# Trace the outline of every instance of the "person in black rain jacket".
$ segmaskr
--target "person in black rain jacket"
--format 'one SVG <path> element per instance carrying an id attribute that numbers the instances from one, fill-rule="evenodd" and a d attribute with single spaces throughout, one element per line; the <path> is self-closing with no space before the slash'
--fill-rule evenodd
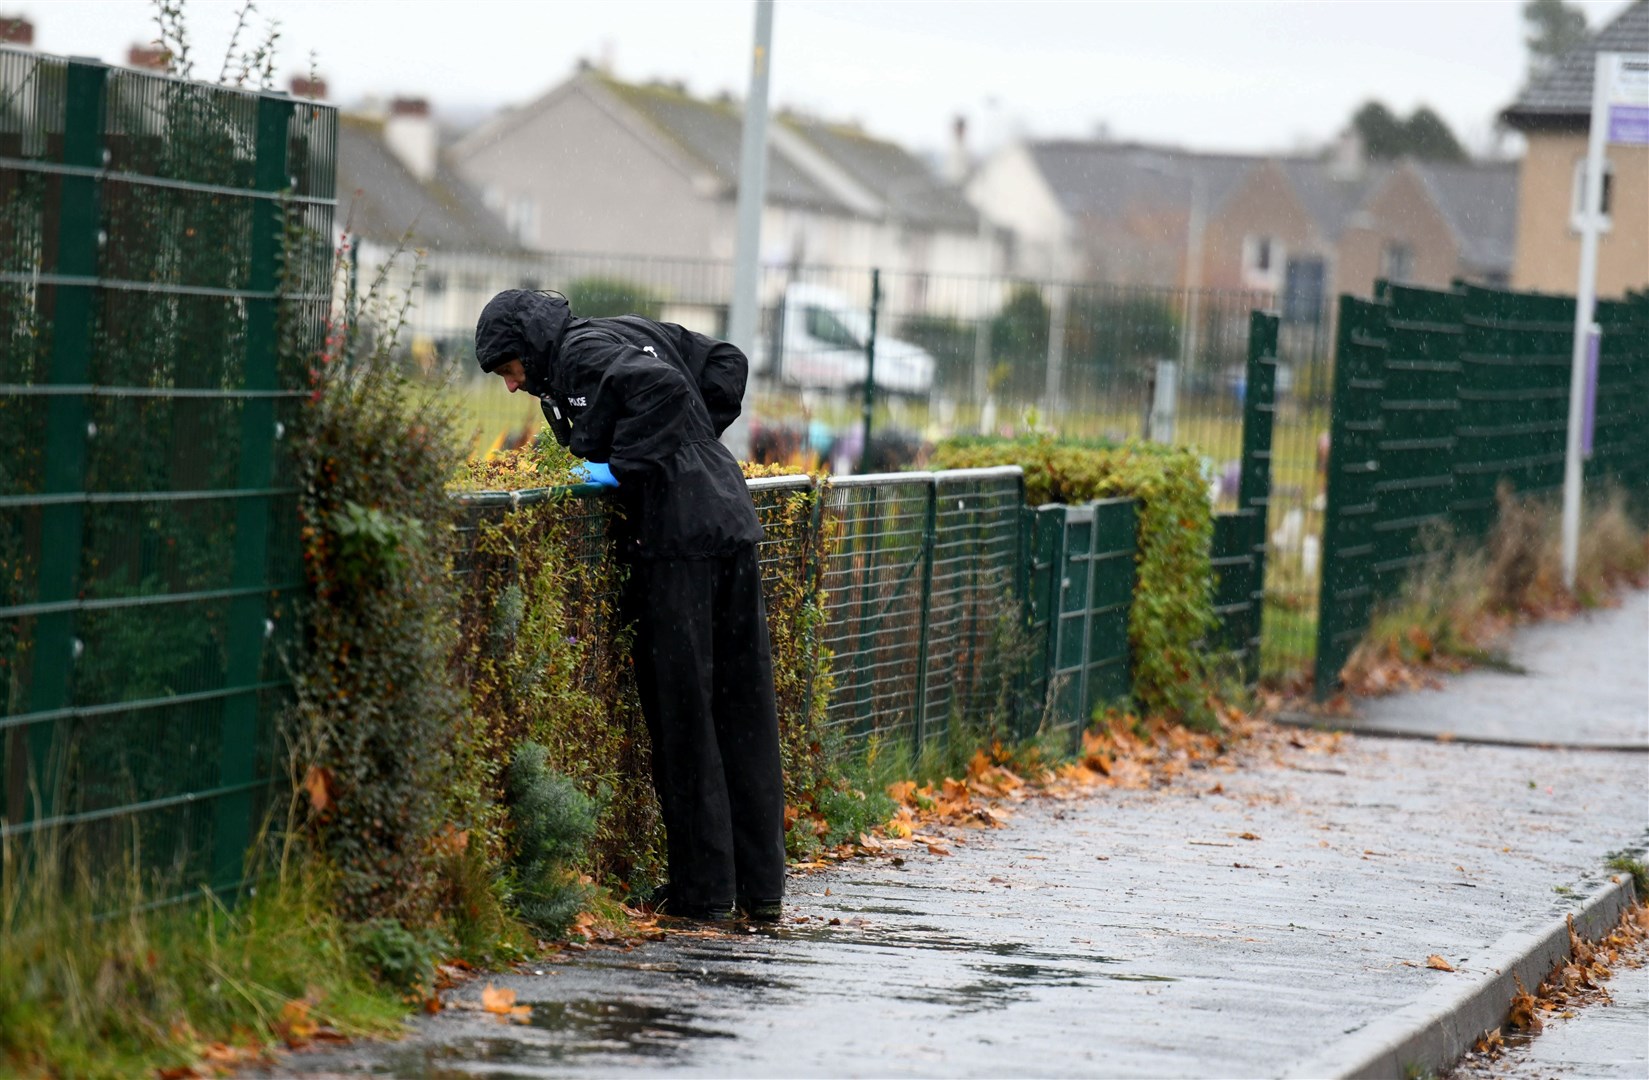
<path id="1" fill-rule="evenodd" d="M 741 350 L 677 326 L 635 316 L 575 319 L 564 296 L 510 289 L 492 298 L 479 318 L 475 344 L 480 367 L 539 397 L 555 437 L 579 457 L 609 466 L 628 526 L 620 547 L 630 567 L 625 607 L 636 628 L 634 654 L 639 695 L 652 740 L 654 781 L 666 827 L 669 880 L 664 911 L 708 920 L 725 918 L 736 905 L 754 918 L 774 920 L 779 915 L 784 873 L 784 799 L 770 651 L 756 545 L 763 534 L 739 465 L 718 438 L 740 412 L 748 364 Z"/>

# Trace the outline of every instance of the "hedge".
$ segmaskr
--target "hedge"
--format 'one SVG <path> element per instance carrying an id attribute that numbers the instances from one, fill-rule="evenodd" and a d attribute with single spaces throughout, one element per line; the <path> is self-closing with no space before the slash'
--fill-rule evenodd
<path id="1" fill-rule="evenodd" d="M 1077 504 L 1110 497 L 1134 497 L 1139 503 L 1138 574 L 1129 627 L 1134 693 L 1144 711 L 1200 726 L 1210 722 L 1211 665 L 1201 645 L 1216 625 L 1211 562 L 1212 514 L 1198 456 L 1191 450 L 1133 441 L 1114 447 L 1072 444 L 1041 435 L 1009 439 L 964 436 L 939 443 L 930 467 L 948 469 L 1016 464 L 1024 468 L 1027 504 Z"/>

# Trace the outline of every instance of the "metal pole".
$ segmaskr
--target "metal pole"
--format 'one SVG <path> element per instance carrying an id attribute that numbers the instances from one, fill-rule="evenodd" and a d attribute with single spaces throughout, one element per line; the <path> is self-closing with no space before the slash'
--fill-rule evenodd
<path id="1" fill-rule="evenodd" d="M 758 281 L 761 219 L 765 198 L 767 151 L 768 92 L 771 57 L 773 0 L 757 0 L 755 33 L 749 89 L 744 109 L 737 205 L 737 227 L 733 291 L 729 314 L 728 340 L 750 357 L 755 353 L 758 318 Z M 740 415 L 724 434 L 725 443 L 738 458 L 748 458 L 750 438 L 751 386 L 747 380 Z"/>
<path id="2" fill-rule="evenodd" d="M 1618 54 L 1598 53 L 1595 60 L 1593 94 L 1583 206 L 1578 223 L 1582 237 L 1575 311 L 1563 498 L 1562 539 L 1562 563 L 1564 586 L 1573 588 L 1576 576 L 1582 495 L 1582 437 L 1586 386 L 1587 344 L 1595 304 L 1597 248 L 1602 217 L 1603 172 L 1609 95 Z"/>
<path id="3" fill-rule="evenodd" d="M 1045 377 L 1045 411 L 1050 418 L 1063 410 L 1063 373 L 1064 349 L 1069 299 L 1069 285 L 1062 282 L 1051 286 L 1052 300 L 1050 315 L 1049 337 Z"/>
<path id="4" fill-rule="evenodd" d="M 881 295 L 879 269 L 872 269 L 871 294 L 869 312 L 869 333 L 865 344 L 867 365 L 863 391 L 863 444 L 860 461 L 859 471 L 864 472 L 864 463 L 870 452 L 873 413 L 875 400 L 875 347 L 878 317 Z"/>
<path id="5" fill-rule="evenodd" d="M 1203 189 L 1201 179 L 1194 171 L 1189 174 L 1190 188 L 1190 202 L 1187 240 L 1186 297 L 1186 330 L 1182 338 L 1183 347 L 1182 370 L 1189 373 L 1193 370 L 1198 342 L 1198 328 L 1204 222 Z"/>

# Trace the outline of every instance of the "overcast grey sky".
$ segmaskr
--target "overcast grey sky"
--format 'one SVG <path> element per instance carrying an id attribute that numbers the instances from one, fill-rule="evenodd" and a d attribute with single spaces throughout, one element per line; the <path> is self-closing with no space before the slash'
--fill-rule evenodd
<path id="1" fill-rule="evenodd" d="M 1089 135 L 1103 123 L 1114 137 L 1166 142 L 1207 150 L 1281 150 L 1329 139 L 1361 101 L 1379 97 L 1401 112 L 1429 103 L 1476 149 L 1488 145 L 1494 115 L 1517 91 L 1526 65 L 1520 0 L 1157 0 L 1153 2 L 778 0 L 775 20 L 773 102 L 862 123 L 871 131 L 926 149 L 943 146 L 951 116 L 965 113 L 991 142 L 1017 130 L 1039 135 Z M 347 104 L 367 93 L 427 95 L 439 111 L 470 113 L 529 99 L 569 75 L 579 57 L 608 58 L 619 77 L 679 79 L 700 93 L 744 89 L 753 24 L 750 0 L 587 0 L 577 3 L 518 0 L 258 0 L 260 15 L 281 22 L 282 85 L 316 53 L 335 99 Z M 122 61 L 128 46 L 155 36 L 149 0 L 0 0 L 0 11 L 21 11 L 35 21 L 40 49 Z M 237 5 L 223 0 L 191 0 L 188 7 L 200 74 L 215 78 Z M 1628 0 L 1579 0 L 1594 28 L 1620 12 Z"/>

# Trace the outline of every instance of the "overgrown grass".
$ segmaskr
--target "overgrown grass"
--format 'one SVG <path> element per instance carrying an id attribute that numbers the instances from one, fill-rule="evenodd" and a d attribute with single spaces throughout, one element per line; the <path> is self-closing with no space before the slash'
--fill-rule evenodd
<path id="1" fill-rule="evenodd" d="M 1642 904 L 1649 903 L 1649 866 L 1642 859 L 1625 852 L 1618 852 L 1610 856 L 1606 865 L 1609 869 L 1629 876 L 1633 882 L 1637 903 Z"/>
<path id="2" fill-rule="evenodd" d="M 1623 584 L 1643 584 L 1649 573 L 1649 534 L 1635 523 L 1619 490 L 1606 492 L 1586 508 L 1573 590 L 1563 585 L 1560 509 L 1553 502 L 1519 497 L 1502 489 L 1496 525 L 1485 542 L 1465 543 L 1443 533 L 1430 537 L 1428 555 L 1395 598 L 1377 612 L 1368 631 L 1341 675 L 1351 689 L 1390 688 L 1391 682 L 1378 673 L 1392 666 L 1459 668 L 1474 665 L 1507 667 L 1509 663 L 1495 644 L 1500 633 L 1514 620 L 1540 617 L 1604 605 Z"/>
<path id="3" fill-rule="evenodd" d="M 406 963 L 383 972 L 383 954 L 362 947 L 373 939 L 343 922 L 331 904 L 332 883 L 319 863 L 294 854 L 230 909 L 208 894 L 189 902 L 150 908 L 146 898 L 169 892 L 138 873 L 130 861 L 111 869 L 105 860 L 66 854 L 55 840 L 5 844 L 0 916 L 0 1074 L 78 1077 L 126 1077 L 192 1065 L 205 1057 L 222 1064 L 255 1055 L 287 1035 L 302 1038 L 320 1024 L 344 1035 L 387 1035 L 399 1030 L 411 994 L 428 994 L 427 980 L 409 979 Z"/>

